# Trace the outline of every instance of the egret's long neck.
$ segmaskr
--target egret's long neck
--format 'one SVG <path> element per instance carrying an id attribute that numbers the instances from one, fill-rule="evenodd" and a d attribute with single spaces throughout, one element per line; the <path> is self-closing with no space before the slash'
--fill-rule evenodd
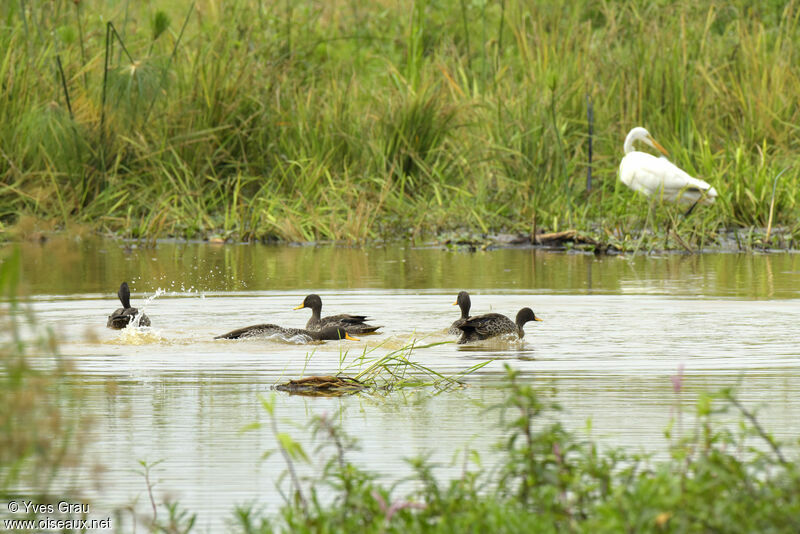
<path id="1" fill-rule="evenodd" d="M 635 150 L 633 145 L 635 138 L 635 137 L 632 132 L 627 135 L 627 136 L 624 143 L 624 153 L 627 154 Z"/>

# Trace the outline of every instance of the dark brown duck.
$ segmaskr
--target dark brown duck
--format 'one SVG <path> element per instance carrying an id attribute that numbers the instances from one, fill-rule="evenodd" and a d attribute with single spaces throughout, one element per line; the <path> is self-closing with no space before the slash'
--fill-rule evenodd
<path id="1" fill-rule="evenodd" d="M 121 329 L 126 328 L 131 321 L 138 315 L 138 309 L 130 306 L 130 291 L 127 282 L 122 282 L 118 292 L 118 296 L 123 308 L 116 309 L 112 314 L 108 316 L 107 327 L 115 329 Z M 138 326 L 150 326 L 151 322 L 143 312 L 139 319 Z"/>
<path id="2" fill-rule="evenodd" d="M 516 333 L 521 340 L 524 336 L 524 325 L 530 321 L 541 321 L 534 313 L 531 309 L 526 307 L 521 309 L 516 316 L 516 321 L 512 322 L 509 318 L 501 314 L 492 313 L 468 318 L 464 323 L 458 326 L 462 333 L 461 337 L 458 341 L 459 344 L 467 343 L 481 340 L 505 334 L 511 334 Z"/>
<path id="3" fill-rule="evenodd" d="M 238 329 L 216 337 L 213 339 L 236 339 L 258 337 L 268 337 L 277 335 L 285 339 L 301 336 L 307 337 L 311 340 L 334 340 L 345 339 L 358 341 L 358 339 L 350 336 L 345 329 L 337 327 L 327 327 L 321 330 L 315 331 L 304 329 L 287 328 L 272 324 L 258 324 Z"/>
<path id="4" fill-rule="evenodd" d="M 452 305 L 459 305 L 461 312 L 461 316 L 458 320 L 454 321 L 448 331 L 448 334 L 453 335 L 461 335 L 462 333 L 460 326 L 464 324 L 469 317 L 469 313 L 471 306 L 471 302 L 469 294 L 465 290 L 458 293 L 456 302 Z"/>
<path id="5" fill-rule="evenodd" d="M 369 319 L 365 316 L 344 314 L 324 317 L 321 317 L 321 309 L 322 305 L 321 298 L 315 294 L 310 294 L 304 300 L 302 304 L 293 309 L 311 308 L 313 314 L 306 325 L 306 329 L 310 331 L 315 331 L 323 329 L 327 327 L 336 327 L 345 329 L 349 334 L 356 335 L 360 335 L 372 333 L 382 326 L 373 326 L 365 323 Z"/>

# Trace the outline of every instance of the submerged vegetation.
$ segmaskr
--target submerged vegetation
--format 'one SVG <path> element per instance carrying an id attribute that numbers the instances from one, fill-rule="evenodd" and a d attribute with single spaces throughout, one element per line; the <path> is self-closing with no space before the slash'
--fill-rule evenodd
<path id="1" fill-rule="evenodd" d="M 795 2 L 620 2 L 418 1 L 411 4 L 351 1 L 270 3 L 254 0 L 223 4 L 207 0 L 152 3 L 96 0 L 42 2 L 20 1 L 0 4 L 0 228 L 86 225 L 125 237 L 212 237 L 225 239 L 372 240 L 431 234 L 558 231 L 574 228 L 625 249 L 662 243 L 694 249 L 710 244 L 726 232 L 742 229 L 749 243 L 795 247 L 800 230 L 798 154 L 800 150 L 800 6 Z M 681 219 L 673 207 L 660 207 L 648 221 L 649 202 L 619 184 L 616 175 L 625 133 L 633 126 L 644 125 L 667 147 L 675 164 L 711 183 L 720 194 L 717 203 Z M 589 181 L 589 112 L 593 115 L 592 173 Z M 643 244 L 638 237 L 645 224 L 654 230 Z"/>

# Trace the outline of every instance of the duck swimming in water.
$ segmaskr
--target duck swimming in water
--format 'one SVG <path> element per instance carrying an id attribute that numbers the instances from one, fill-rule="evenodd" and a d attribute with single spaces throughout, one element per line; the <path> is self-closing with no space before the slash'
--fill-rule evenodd
<path id="1" fill-rule="evenodd" d="M 456 302 L 452 305 L 458 305 L 461 310 L 461 317 L 452 323 L 452 324 L 448 331 L 448 335 L 461 335 L 462 331 L 459 327 L 466 322 L 469 317 L 469 313 L 471 306 L 471 302 L 469 294 L 465 290 L 458 293 Z"/>
<path id="2" fill-rule="evenodd" d="M 524 336 L 524 324 L 530 321 L 541 321 L 534 313 L 531 309 L 526 307 L 521 309 L 516 316 L 516 321 L 512 322 L 508 317 L 496 313 L 492 313 L 468 318 L 464 323 L 458 326 L 462 333 L 461 338 L 457 341 L 460 344 L 486 339 L 504 334 L 511 334 L 516 333 L 521 340 Z"/>
<path id="3" fill-rule="evenodd" d="M 108 316 L 107 327 L 115 329 L 125 329 L 131 321 L 134 320 L 138 313 L 138 309 L 130 306 L 130 291 L 127 282 L 122 282 L 118 292 L 118 296 L 123 308 L 116 309 L 112 314 Z M 151 326 L 150 320 L 143 312 L 138 321 L 138 326 Z"/>
<path id="4" fill-rule="evenodd" d="M 216 337 L 213 339 L 236 339 L 256 337 L 268 337 L 277 335 L 285 339 L 301 336 L 317 341 L 326 340 L 336 340 L 345 339 L 355 341 L 359 339 L 350 336 L 345 329 L 337 327 L 327 327 L 321 330 L 314 330 L 287 328 L 272 324 L 259 324 L 238 329 Z"/>
<path id="5" fill-rule="evenodd" d="M 369 319 L 365 316 L 344 314 L 324 317 L 321 317 L 321 309 L 322 305 L 321 298 L 315 294 L 309 294 L 304 300 L 302 304 L 294 308 L 295 310 L 305 308 L 311 308 L 313 314 L 306 325 L 306 329 L 310 331 L 315 331 L 323 329 L 327 327 L 336 327 L 345 329 L 349 334 L 360 335 L 372 333 L 382 326 L 373 326 L 365 323 Z"/>

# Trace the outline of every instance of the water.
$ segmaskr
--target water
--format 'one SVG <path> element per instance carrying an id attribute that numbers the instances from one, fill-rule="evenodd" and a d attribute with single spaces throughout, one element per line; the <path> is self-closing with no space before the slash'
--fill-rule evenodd
<path id="1" fill-rule="evenodd" d="M 452 304 L 460 289 L 470 290 L 474 314 L 496 311 L 513 317 L 519 308 L 529 305 L 544 322 L 528 324 L 522 343 L 484 343 L 474 346 L 440 345 L 415 352 L 414 359 L 446 375 L 488 360 L 487 365 L 466 379 L 467 387 L 433 396 L 427 390 L 331 399 L 276 394 L 280 428 L 314 451 L 305 424 L 313 414 L 343 412 L 340 423 L 360 440 L 361 450 L 351 456 L 363 467 L 395 480 L 409 472 L 403 459 L 430 451 L 443 477 L 459 474 L 465 449 L 476 449 L 489 465 L 493 460 L 497 413 L 485 409 L 501 401 L 504 363 L 521 370 L 526 380 L 557 389 L 556 397 L 565 410 L 560 419 L 576 432 L 589 433 L 603 444 L 664 455 L 664 430 L 680 406 L 689 413 L 698 392 L 737 384 L 740 398 L 758 411 L 763 425 L 783 440 L 799 436 L 800 349 L 795 332 L 800 320 L 800 255 L 725 254 L 626 258 L 520 250 L 500 250 L 470 253 L 421 247 L 358 248 L 183 244 L 163 243 L 154 248 L 130 248 L 120 242 L 66 239 L 22 246 L 25 290 L 31 294 L 39 322 L 53 328 L 60 340 L 60 351 L 76 363 L 70 379 L 86 391 L 86 406 L 96 416 L 87 456 L 104 471 L 84 488 L 86 497 L 106 508 L 135 504 L 140 513 L 148 513 L 146 489 L 138 461 L 164 461 L 153 468 L 156 500 L 172 497 L 197 514 L 202 530 L 219 531 L 236 504 L 254 503 L 274 511 L 281 501 L 274 484 L 285 467 L 277 454 L 262 462 L 259 457 L 276 445 L 258 395 L 272 395 L 272 385 L 293 377 L 332 373 L 367 350 L 381 356 L 412 341 L 423 343 L 451 340 L 444 332 L 460 311 Z M 323 314 L 364 313 L 383 326 L 379 336 L 363 336 L 361 341 L 303 345 L 270 340 L 213 340 L 213 336 L 250 324 L 267 323 L 302 328 L 311 310 L 292 310 L 312 291 L 323 296 Z M 145 309 L 154 327 L 140 331 L 113 331 L 105 328 L 106 316 L 117 307 L 116 290 L 123 279 L 131 285 L 133 305 Z M 684 366 L 684 390 L 675 394 L 671 379 Z M 248 433 L 241 430 L 255 421 L 266 426 Z M 312 454 L 316 467 L 324 459 Z"/>

